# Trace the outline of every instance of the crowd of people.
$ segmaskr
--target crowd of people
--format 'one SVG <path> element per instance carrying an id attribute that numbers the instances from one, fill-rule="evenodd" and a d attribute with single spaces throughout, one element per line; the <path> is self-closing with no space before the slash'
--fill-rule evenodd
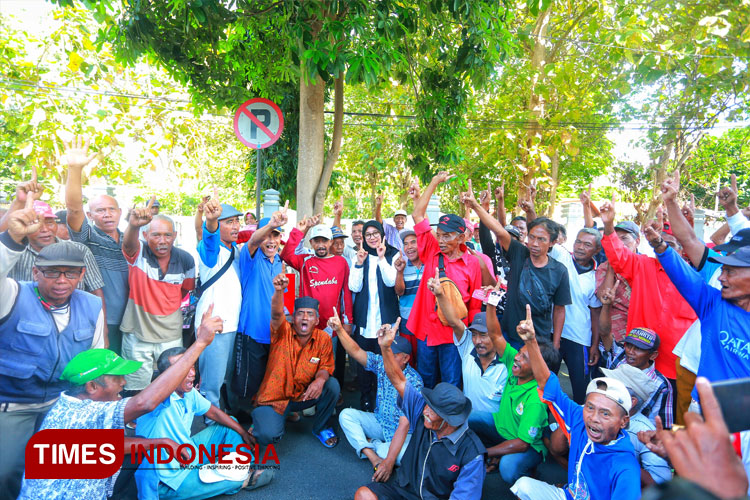
<path id="1" fill-rule="evenodd" d="M 161 444 L 177 452 L 181 444 L 273 445 L 303 413 L 313 416 L 312 432 L 323 448 L 337 447 L 342 433 L 357 458 L 371 462 L 373 475 L 361 480 L 355 499 L 481 498 L 486 474 L 498 473 L 510 491 L 520 499 L 562 499 L 713 498 L 740 498 L 748 494 L 749 432 L 729 434 L 710 383 L 750 377 L 750 221 L 737 205 L 736 180 L 717 193 L 733 237 L 727 242 L 705 244 L 694 234 L 693 207 L 679 204 L 679 173 L 661 185 L 663 205 L 657 218 L 642 225 L 617 218 L 615 198 L 594 205 L 589 188 L 580 195 L 585 224 L 573 234 L 572 253 L 565 248 L 567 228 L 535 212 L 535 186 L 529 186 L 516 216 L 507 225 L 504 187 L 459 193 L 464 213 L 427 218 L 428 200 L 452 175 L 440 171 L 423 190 L 415 180 L 407 192 L 413 211 L 399 210 L 385 221 L 378 195 L 372 219 L 355 220 L 347 230 L 342 224 L 343 202 L 334 202 L 331 225 L 320 215 L 302 218 L 287 235 L 288 205 L 258 220 L 213 196 L 203 198 L 196 214 L 197 260 L 176 245 L 175 221 L 161 213 L 157 199 L 125 211 L 111 195 L 94 196 L 84 207 L 81 170 L 96 157 L 79 137 L 66 147 L 65 209 L 57 212 L 39 199 L 44 187 L 35 177 L 18 185 L 15 198 L 0 222 L 0 498 L 117 498 L 134 485 L 139 499 L 204 498 L 262 487 L 274 479 L 274 471 L 249 463 L 236 474 L 211 478 L 203 467 L 184 467 L 176 458 L 157 468 L 143 462 L 135 473 L 100 479 L 25 479 L 24 445 L 40 429 L 126 429 L 126 444 Z M 566 485 L 550 485 L 538 479 L 538 466 L 548 459 L 567 469 Z M 343 390 L 354 374 L 360 407 L 344 408 Z M 195 320 L 185 336 L 185 297 L 191 296 Z M 652 246 L 653 256 L 638 252 L 641 236 Z M 203 431 L 190 434 L 195 417 L 202 417 Z M 290 285 L 289 273 L 298 275 L 298 293 Z"/>

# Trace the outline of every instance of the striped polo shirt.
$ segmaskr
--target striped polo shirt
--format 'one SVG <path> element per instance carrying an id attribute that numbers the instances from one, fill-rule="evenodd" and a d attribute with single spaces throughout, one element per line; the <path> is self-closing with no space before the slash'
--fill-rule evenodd
<path id="1" fill-rule="evenodd" d="M 120 328 L 124 333 L 134 333 L 139 340 L 152 343 L 170 342 L 182 336 L 182 313 L 180 307 L 184 294 L 195 287 L 195 260 L 189 253 L 173 246 L 166 273 L 163 272 L 156 257 L 148 246 L 139 240 L 139 251 L 130 256 L 123 253 L 130 267 L 129 280 L 129 297 Z"/>

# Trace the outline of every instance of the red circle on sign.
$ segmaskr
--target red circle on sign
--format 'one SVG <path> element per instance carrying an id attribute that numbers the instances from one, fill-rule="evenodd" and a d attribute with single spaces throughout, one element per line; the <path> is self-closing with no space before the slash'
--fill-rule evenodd
<path id="1" fill-rule="evenodd" d="M 234 116 L 233 125 L 235 134 L 240 141 L 245 145 L 254 149 L 263 149 L 269 147 L 277 141 L 283 132 L 284 124 L 283 115 L 278 105 L 269 99 L 261 98 L 253 98 L 243 103 L 237 110 Z M 277 115 L 279 124 L 278 129 L 275 134 L 257 119 L 249 109 L 253 105 L 259 103 L 269 106 Z M 271 139 L 264 143 L 251 142 L 241 135 L 239 128 L 239 120 L 243 115 L 250 119 L 264 134 Z"/>

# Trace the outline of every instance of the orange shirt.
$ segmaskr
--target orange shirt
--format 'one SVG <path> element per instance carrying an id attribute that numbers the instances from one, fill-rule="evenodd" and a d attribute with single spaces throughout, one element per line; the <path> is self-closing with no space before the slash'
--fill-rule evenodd
<path id="1" fill-rule="evenodd" d="M 290 400 L 298 401 L 311 382 L 313 382 L 318 371 L 322 369 L 328 371 L 332 377 L 334 369 L 334 362 L 331 339 L 327 333 L 317 328 L 314 329 L 310 339 L 304 347 L 299 342 L 291 323 L 285 321 L 277 330 L 271 329 L 271 343 L 265 376 L 258 392 L 256 401 L 258 406 L 272 406 L 277 413 L 283 414 Z"/>

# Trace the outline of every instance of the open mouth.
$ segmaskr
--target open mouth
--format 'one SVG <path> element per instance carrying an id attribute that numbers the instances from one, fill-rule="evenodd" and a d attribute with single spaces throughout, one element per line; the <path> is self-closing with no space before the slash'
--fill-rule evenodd
<path id="1" fill-rule="evenodd" d="M 595 442 L 601 440 L 603 433 L 601 429 L 587 424 L 586 428 L 590 439 Z"/>

